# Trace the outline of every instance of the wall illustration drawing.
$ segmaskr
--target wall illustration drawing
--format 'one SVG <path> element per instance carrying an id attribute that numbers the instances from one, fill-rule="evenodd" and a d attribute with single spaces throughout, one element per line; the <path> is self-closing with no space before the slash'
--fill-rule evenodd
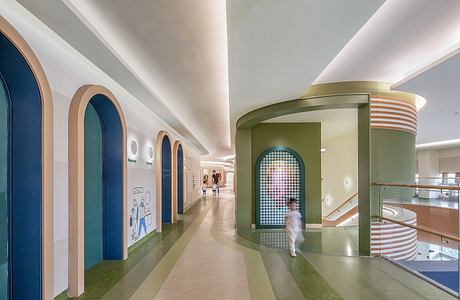
<path id="1" fill-rule="evenodd" d="M 128 164 L 128 208 L 127 212 L 128 222 L 128 246 L 132 245 L 144 237 L 151 232 L 156 229 L 156 204 L 154 195 L 156 194 L 155 185 L 155 175 L 153 169 L 153 155 L 152 150 L 153 140 L 147 135 L 139 131 L 128 128 L 128 141 L 136 141 L 137 147 L 137 151 L 131 151 L 131 160 Z M 132 142 L 128 142 L 127 147 L 131 148 Z"/>
<path id="2" fill-rule="evenodd" d="M 152 204 L 152 198 L 150 190 L 145 191 L 143 187 L 134 187 L 131 194 L 132 200 L 132 206 L 129 218 L 129 225 L 130 241 L 134 242 L 145 235 L 149 232 L 147 228 L 151 227 L 153 223 Z"/>

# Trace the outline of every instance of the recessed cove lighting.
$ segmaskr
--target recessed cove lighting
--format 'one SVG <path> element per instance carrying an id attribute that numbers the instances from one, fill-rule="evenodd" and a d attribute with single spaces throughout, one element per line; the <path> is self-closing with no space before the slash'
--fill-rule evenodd
<path id="1" fill-rule="evenodd" d="M 416 147 L 417 149 L 434 148 L 438 148 L 454 146 L 460 145 L 460 139 L 451 139 L 453 140 L 448 140 L 436 142 L 427 143 L 421 144 L 417 144 Z"/>
<path id="2" fill-rule="evenodd" d="M 416 96 L 415 102 L 417 111 L 418 111 L 426 105 L 427 101 L 424 97 L 417 95 Z"/>

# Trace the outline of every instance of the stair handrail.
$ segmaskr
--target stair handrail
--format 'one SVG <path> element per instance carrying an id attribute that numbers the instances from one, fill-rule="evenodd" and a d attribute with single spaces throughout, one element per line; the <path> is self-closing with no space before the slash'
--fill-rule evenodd
<path id="1" fill-rule="evenodd" d="M 351 203 L 351 199 L 352 201 L 357 195 L 358 197 L 358 193 L 356 193 L 351 196 L 352 197 L 347 198 L 344 202 L 332 211 L 326 216 L 323 218 L 326 219 L 334 213 L 339 210 L 340 210 L 340 208 L 349 202 Z"/>
<path id="2" fill-rule="evenodd" d="M 377 182 L 373 184 L 376 186 L 387 187 L 391 187 L 412 188 L 425 189 L 438 190 L 451 190 L 460 191 L 460 187 L 458 186 L 435 185 L 419 184 L 407 184 L 391 183 Z"/>

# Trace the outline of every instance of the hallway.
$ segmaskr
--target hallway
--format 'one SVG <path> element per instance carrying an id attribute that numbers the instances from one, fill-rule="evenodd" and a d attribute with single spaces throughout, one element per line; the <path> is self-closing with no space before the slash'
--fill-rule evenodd
<path id="1" fill-rule="evenodd" d="M 452 297 L 423 281 L 380 258 L 354 257 L 344 257 L 310 251 L 305 245 L 299 245 L 300 253 L 296 258 L 290 258 L 284 249 L 262 246 L 237 234 L 234 228 L 234 195 L 224 192 L 220 197 L 209 196 L 187 212 L 182 221 L 175 225 L 166 225 L 163 233 L 155 233 L 143 243 L 130 251 L 129 259 L 123 262 L 105 261 L 90 269 L 86 275 L 86 292 L 78 299 L 332 299 L 453 299 Z M 67 299 L 64 292 L 56 299 Z"/>

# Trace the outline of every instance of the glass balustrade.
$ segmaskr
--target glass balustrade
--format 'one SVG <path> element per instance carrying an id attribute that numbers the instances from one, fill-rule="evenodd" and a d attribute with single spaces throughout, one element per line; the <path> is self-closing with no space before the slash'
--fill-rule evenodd
<path id="1" fill-rule="evenodd" d="M 378 216 L 374 216 L 371 226 L 371 255 L 385 257 L 403 268 L 456 296 L 459 297 L 459 218 L 458 214 L 459 200 L 459 186 L 456 178 L 444 177 L 434 177 L 432 178 L 416 178 L 416 184 L 390 183 L 375 183 L 379 199 Z"/>

